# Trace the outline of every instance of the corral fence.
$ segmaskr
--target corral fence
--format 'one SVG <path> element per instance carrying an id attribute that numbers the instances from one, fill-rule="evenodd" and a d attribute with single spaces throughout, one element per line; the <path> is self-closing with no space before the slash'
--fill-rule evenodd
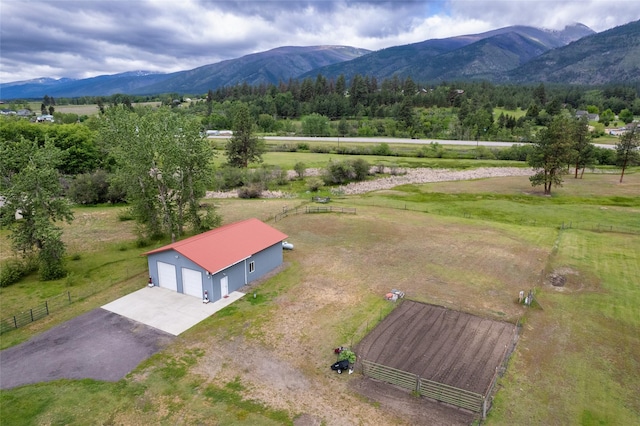
<path id="1" fill-rule="evenodd" d="M 274 216 L 274 220 L 277 221 L 281 220 L 290 215 L 302 214 L 321 213 L 335 213 L 356 214 L 356 209 L 354 208 L 341 207 L 329 206 L 305 206 L 303 207 L 297 207 L 293 208 L 283 207 L 283 211 L 279 213 Z"/>
<path id="2" fill-rule="evenodd" d="M 484 395 L 429 380 L 412 373 L 407 372 L 372 362 L 367 360 L 362 360 L 362 371 L 364 375 L 407 389 L 419 395 L 456 406 L 473 412 L 482 413 L 484 419 L 486 415 L 486 407 Z"/>
<path id="3" fill-rule="evenodd" d="M 482 394 L 426 379 L 416 374 L 375 363 L 365 359 L 361 361 L 363 375 L 407 389 L 419 395 L 477 413 L 481 414 L 484 419 L 492 405 L 493 394 L 498 378 L 502 376 L 506 370 L 509 358 L 514 349 L 518 339 L 518 327 L 516 327 L 510 344 L 505 347 L 501 363 L 497 368 L 486 391 Z"/>

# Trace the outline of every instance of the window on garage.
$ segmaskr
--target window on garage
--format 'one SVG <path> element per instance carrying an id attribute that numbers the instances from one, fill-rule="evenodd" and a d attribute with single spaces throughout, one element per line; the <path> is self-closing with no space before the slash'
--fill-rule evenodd
<path id="1" fill-rule="evenodd" d="M 254 260 L 253 262 L 252 260 L 249 264 L 249 273 L 250 273 L 254 272 L 255 268 Z"/>

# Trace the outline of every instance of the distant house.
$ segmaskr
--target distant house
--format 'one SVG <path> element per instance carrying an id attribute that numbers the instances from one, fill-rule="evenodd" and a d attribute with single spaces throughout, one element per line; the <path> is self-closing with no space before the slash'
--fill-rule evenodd
<path id="1" fill-rule="evenodd" d="M 633 122 L 628 124 L 624 126 L 616 128 L 611 128 L 605 129 L 606 133 L 610 134 L 608 135 L 619 136 L 624 135 L 626 132 L 631 130 L 631 128 L 635 126 L 637 122 L 635 121 Z"/>
<path id="2" fill-rule="evenodd" d="M 16 113 L 15 111 L 8 109 L 0 109 L 0 115 L 15 115 Z"/>
<path id="3" fill-rule="evenodd" d="M 207 136 L 231 136 L 233 135 L 233 131 L 231 130 L 207 130 L 206 133 Z"/>
<path id="4" fill-rule="evenodd" d="M 21 117 L 29 117 L 34 114 L 33 113 L 31 110 L 27 109 L 21 109 L 17 111 L 17 115 Z"/>
<path id="5" fill-rule="evenodd" d="M 215 301 L 225 297 L 230 293 L 259 278 L 281 265 L 283 261 L 283 242 L 288 236 L 257 219 L 253 218 L 224 226 L 159 248 L 145 253 L 148 259 L 149 274 L 152 285 L 161 287 L 203 299 L 206 291 L 208 300 Z"/>
<path id="6" fill-rule="evenodd" d="M 40 115 L 36 117 L 36 121 L 39 122 L 54 122 L 54 117 L 51 115 L 45 114 L 47 115 Z"/>
<path id="7" fill-rule="evenodd" d="M 599 120 L 599 114 L 591 113 L 586 112 L 588 111 L 581 110 L 577 110 L 575 114 L 576 118 L 581 118 L 585 116 L 587 117 L 588 121 L 594 121 L 598 122 Z"/>

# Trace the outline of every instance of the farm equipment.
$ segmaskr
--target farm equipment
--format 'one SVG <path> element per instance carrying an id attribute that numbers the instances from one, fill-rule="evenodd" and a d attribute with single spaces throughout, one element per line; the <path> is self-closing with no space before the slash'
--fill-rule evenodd
<path id="1" fill-rule="evenodd" d="M 395 301 L 400 298 L 404 298 L 405 294 L 404 292 L 396 289 L 393 289 L 393 290 L 385 295 L 386 300 Z"/>
<path id="2" fill-rule="evenodd" d="M 353 372 L 353 366 L 356 361 L 356 356 L 354 352 L 349 349 L 345 348 L 341 346 L 341 347 L 334 349 L 334 353 L 336 353 L 338 358 L 336 362 L 330 366 L 331 370 L 335 371 L 339 374 L 342 374 L 343 371 L 348 370 L 351 375 Z"/>

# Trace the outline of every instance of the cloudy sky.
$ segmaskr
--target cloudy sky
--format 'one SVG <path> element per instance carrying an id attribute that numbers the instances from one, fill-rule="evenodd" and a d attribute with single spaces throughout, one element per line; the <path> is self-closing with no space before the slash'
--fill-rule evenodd
<path id="1" fill-rule="evenodd" d="M 373 50 L 431 39 L 477 33 L 507 26 L 520 24 L 555 29 L 579 22 L 599 32 L 640 18 L 640 0 L 514 0 L 364 1 L 294 0 L 276 1 L 264 0 L 242 1 L 180 0 L 0 0 L 0 83 L 43 77 L 60 77 L 81 78 L 138 70 L 165 72 L 185 70 L 282 46 L 345 45 Z"/>

